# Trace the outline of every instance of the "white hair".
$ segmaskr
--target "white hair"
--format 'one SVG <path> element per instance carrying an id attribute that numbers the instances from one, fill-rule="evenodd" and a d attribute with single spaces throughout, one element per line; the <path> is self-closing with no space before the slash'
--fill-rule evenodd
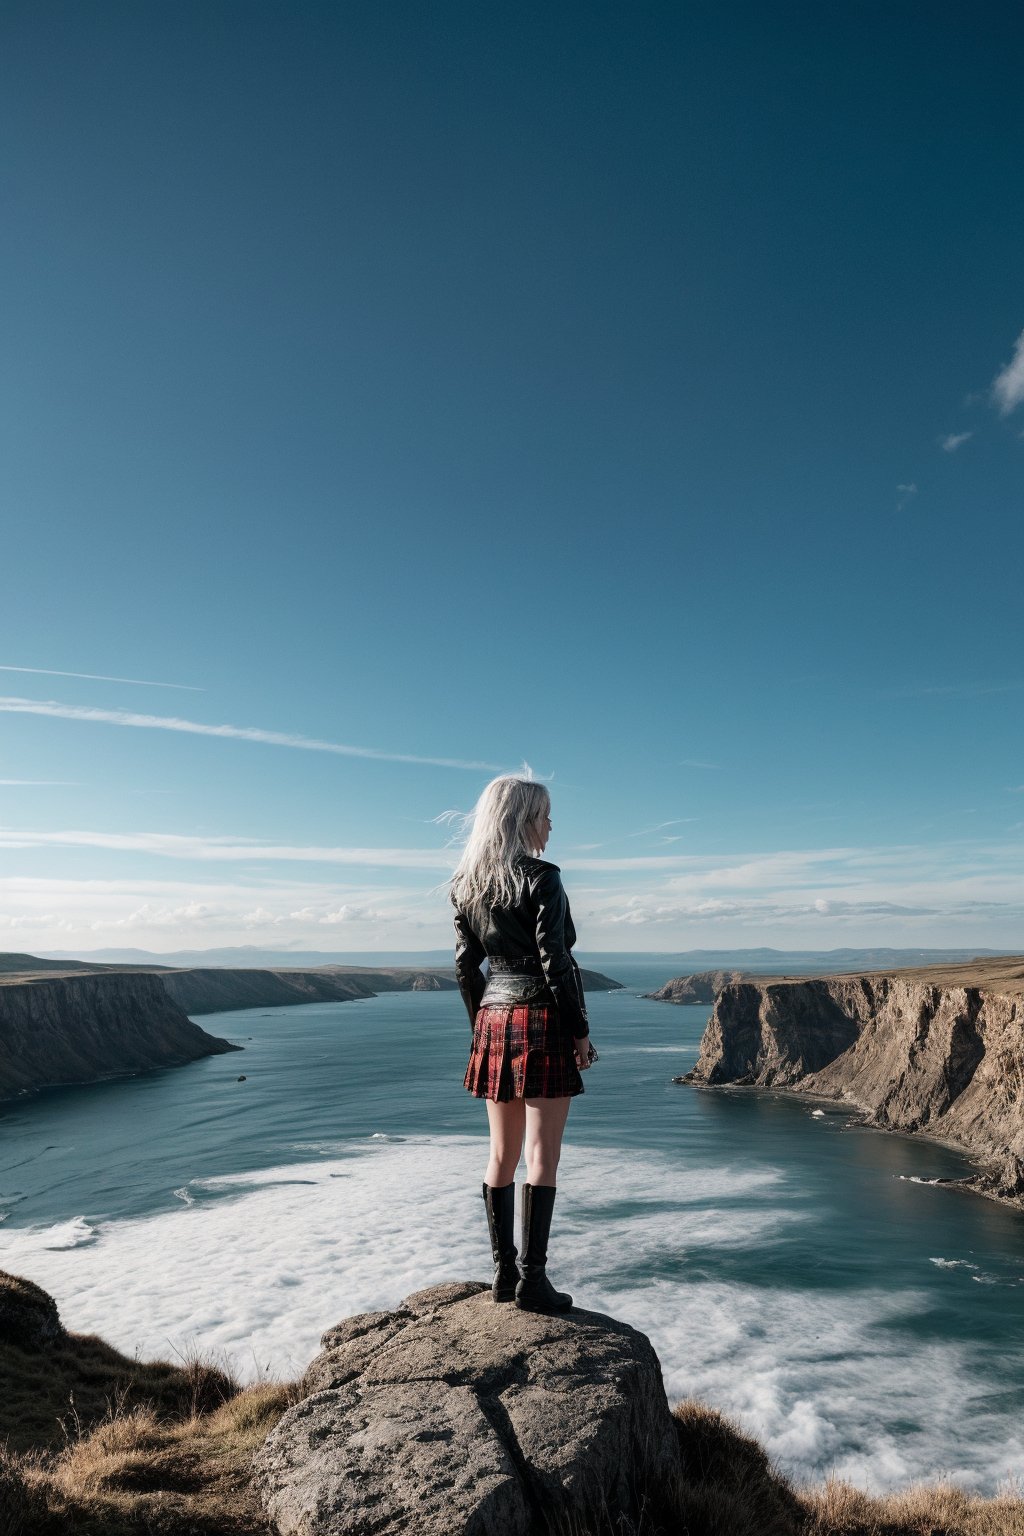
<path id="1" fill-rule="evenodd" d="M 524 875 L 516 862 L 518 856 L 537 854 L 536 831 L 538 822 L 550 812 L 550 794 L 545 785 L 531 778 L 500 776 L 485 787 L 473 810 L 464 820 L 465 847 L 451 880 L 452 895 L 458 907 L 471 916 L 481 916 L 488 905 L 511 907 L 522 895 Z"/>

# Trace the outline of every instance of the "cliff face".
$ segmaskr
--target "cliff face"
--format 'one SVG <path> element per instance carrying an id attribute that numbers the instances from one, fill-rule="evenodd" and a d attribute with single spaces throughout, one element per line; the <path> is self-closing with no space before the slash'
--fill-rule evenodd
<path id="1" fill-rule="evenodd" d="M 333 975 L 328 971 L 282 971 L 238 969 L 198 968 L 158 973 L 160 981 L 168 994 L 183 1011 L 189 1015 L 259 1007 L 289 1006 L 320 1001 L 344 1001 L 375 996 L 374 990 L 359 976 Z"/>
<path id="2" fill-rule="evenodd" d="M 702 1041 L 700 1055 L 688 1080 L 710 1084 L 735 1083 L 791 1089 L 846 1102 L 864 1111 L 870 1124 L 906 1132 L 923 1132 L 952 1143 L 990 1165 L 990 1171 L 975 1180 L 978 1188 L 1012 1200 L 1024 1195 L 1024 994 L 965 985 L 937 985 L 916 977 L 880 975 L 727 985 L 720 995 Z"/>
<path id="3" fill-rule="evenodd" d="M 11 1098 L 23 1091 L 48 1086 L 89 1082 L 117 1075 L 182 1064 L 212 1054 L 241 1048 L 212 1036 L 190 1021 L 168 994 L 159 975 L 115 972 L 25 979 L 0 985 L 0 1100 Z"/>

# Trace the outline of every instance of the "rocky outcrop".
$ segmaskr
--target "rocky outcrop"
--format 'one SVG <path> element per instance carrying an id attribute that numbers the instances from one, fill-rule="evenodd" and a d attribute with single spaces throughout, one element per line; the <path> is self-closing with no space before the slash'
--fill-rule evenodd
<path id="1" fill-rule="evenodd" d="M 27 1352 L 35 1352 L 65 1337 L 56 1302 L 47 1292 L 30 1280 L 0 1270 L 0 1341 L 15 1344 Z"/>
<path id="2" fill-rule="evenodd" d="M 869 1123 L 882 1128 L 929 1134 L 969 1153 L 987 1166 L 971 1183 L 985 1192 L 1024 1204 L 1024 991 L 1011 971 L 998 990 L 969 985 L 934 984 L 919 974 L 871 975 L 729 985 L 721 992 L 703 1038 L 698 1062 L 685 1080 L 707 1084 L 733 1083 L 794 1090 L 847 1103 L 862 1111 Z"/>
<path id="3" fill-rule="evenodd" d="M 0 1101 L 40 1087 L 83 1083 L 163 1067 L 180 1065 L 213 1054 L 242 1049 L 192 1023 L 154 974 L 105 972 L 6 980 L 0 986 Z"/>
<path id="4" fill-rule="evenodd" d="M 741 981 L 741 972 L 718 970 L 680 976 L 670 980 L 657 990 L 643 996 L 650 999 L 681 1005 L 713 1003 L 723 987 Z"/>
<path id="5" fill-rule="evenodd" d="M 623 990 L 623 984 L 595 971 L 580 967 L 580 974 L 584 992 Z"/>
<path id="6" fill-rule="evenodd" d="M 679 1449 L 656 1355 L 646 1336 L 609 1317 L 580 1310 L 552 1318 L 494 1305 L 489 1289 L 475 1282 L 439 1286 L 408 1297 L 397 1310 L 354 1316 L 328 1331 L 303 1381 L 306 1397 L 289 1409 L 255 1457 L 255 1481 L 269 1518 L 281 1536 L 400 1536 L 528 1536 L 552 1529 L 587 1530 L 590 1517 L 603 1516 L 601 1528 L 631 1528 L 641 1509 L 653 1520 L 678 1490 Z"/>

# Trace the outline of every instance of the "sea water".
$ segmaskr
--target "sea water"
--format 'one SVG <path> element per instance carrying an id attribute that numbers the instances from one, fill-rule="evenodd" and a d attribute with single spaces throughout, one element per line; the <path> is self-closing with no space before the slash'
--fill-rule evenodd
<path id="1" fill-rule="evenodd" d="M 842 1108 L 742 1089 L 709 1090 L 671 1082 L 693 1064 L 710 1008 L 661 1005 L 640 996 L 670 976 L 672 965 L 622 963 L 616 969 L 625 990 L 587 998 L 599 1058 L 569 1116 L 550 1251 L 551 1274 L 584 1307 L 610 1312 L 645 1331 L 658 1349 L 671 1402 L 694 1395 L 735 1417 L 795 1479 L 819 1479 L 833 1472 L 875 1491 L 945 1476 L 987 1493 L 1024 1476 L 1024 1215 L 937 1182 L 970 1171 L 965 1158 L 926 1141 L 867 1130 Z M 100 1334 L 131 1356 L 173 1358 L 198 1345 L 248 1379 L 301 1374 L 326 1328 L 350 1313 L 392 1306 L 409 1292 L 449 1278 L 488 1278 L 490 1262 L 480 1188 L 486 1157 L 486 1111 L 461 1088 L 470 1032 L 457 993 L 395 993 L 363 1001 L 202 1016 L 201 1026 L 244 1047 L 179 1069 L 33 1095 L 0 1108 L 0 1267 L 31 1277 L 55 1295 L 68 1328 Z"/>

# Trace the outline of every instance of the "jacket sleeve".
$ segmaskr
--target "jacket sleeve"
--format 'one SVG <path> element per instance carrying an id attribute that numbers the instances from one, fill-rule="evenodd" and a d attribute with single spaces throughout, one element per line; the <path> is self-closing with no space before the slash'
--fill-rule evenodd
<path id="1" fill-rule="evenodd" d="M 567 943 L 567 932 L 574 933 L 559 870 L 553 866 L 546 866 L 535 887 L 537 944 L 545 977 L 558 1006 L 561 1018 L 569 1025 L 575 1038 L 584 1038 L 590 1033 L 580 975 Z"/>
<path id="2" fill-rule="evenodd" d="M 475 1018 L 487 983 L 480 967 L 486 956 L 484 948 L 463 913 L 456 907 L 454 922 L 456 936 L 455 957 L 456 979 L 469 1016 L 471 1027 L 475 1022 Z"/>

